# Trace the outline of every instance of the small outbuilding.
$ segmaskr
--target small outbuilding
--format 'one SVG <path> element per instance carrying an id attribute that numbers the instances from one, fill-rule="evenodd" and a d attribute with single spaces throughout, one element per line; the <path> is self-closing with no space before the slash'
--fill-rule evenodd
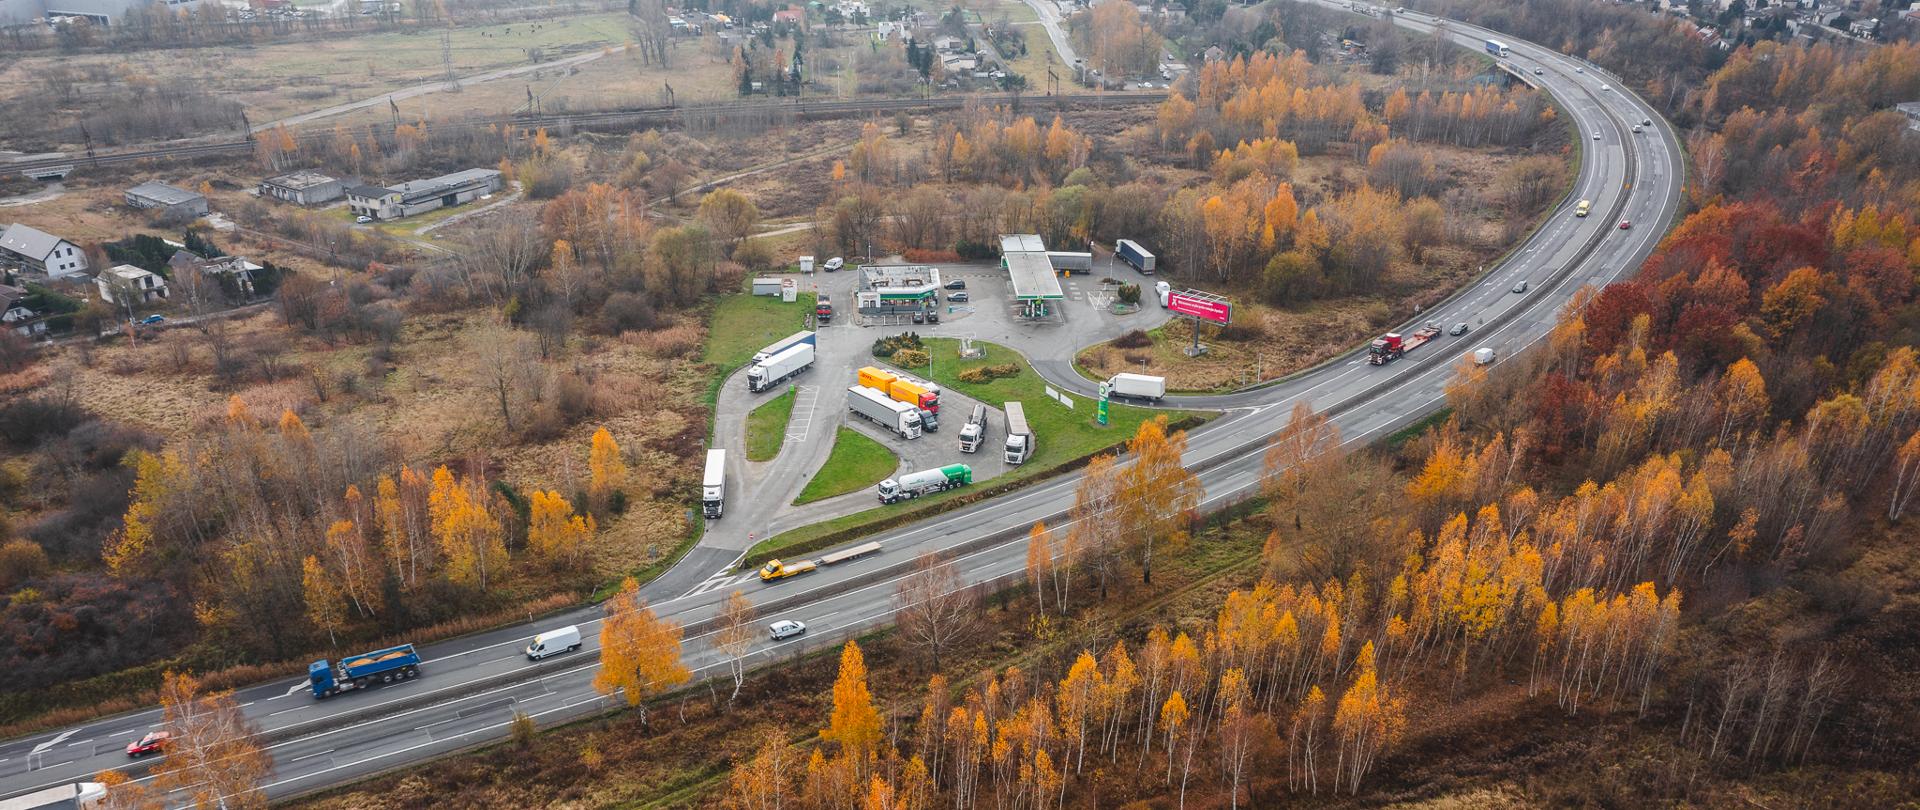
<path id="1" fill-rule="evenodd" d="M 143 209 L 161 209 L 170 214 L 190 215 L 195 217 L 207 215 L 210 210 L 208 200 L 202 194 L 155 181 L 150 181 L 126 190 L 124 194 L 125 202 L 131 207 Z"/>

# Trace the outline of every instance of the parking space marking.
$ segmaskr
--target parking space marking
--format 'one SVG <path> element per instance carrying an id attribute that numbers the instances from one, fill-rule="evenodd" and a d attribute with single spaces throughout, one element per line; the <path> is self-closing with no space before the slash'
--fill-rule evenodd
<path id="1" fill-rule="evenodd" d="M 819 397 L 819 386 L 811 385 L 796 386 L 796 396 L 785 439 L 786 443 L 801 443 L 807 440 L 816 405 Z"/>

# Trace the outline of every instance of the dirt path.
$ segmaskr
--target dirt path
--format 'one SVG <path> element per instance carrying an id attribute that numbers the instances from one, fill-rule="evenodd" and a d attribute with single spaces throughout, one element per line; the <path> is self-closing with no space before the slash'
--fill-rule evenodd
<path id="1" fill-rule="evenodd" d="M 292 126 L 419 96 L 449 90 L 449 84 L 444 81 L 436 81 L 394 91 L 377 96 L 254 125 L 252 131 L 257 132 L 283 125 Z M 624 45 L 607 50 L 595 51 L 557 60 L 494 70 L 455 78 L 456 85 L 483 83 L 551 68 L 574 66 L 595 60 L 612 53 L 621 53 L 629 47 Z"/>

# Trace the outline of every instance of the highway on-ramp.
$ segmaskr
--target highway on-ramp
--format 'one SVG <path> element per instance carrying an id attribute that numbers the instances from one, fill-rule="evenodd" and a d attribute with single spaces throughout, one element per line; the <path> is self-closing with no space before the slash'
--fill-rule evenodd
<path id="1" fill-rule="evenodd" d="M 1444 34 L 1477 51 L 1486 37 L 1497 37 L 1511 46 L 1510 70 L 1554 95 L 1579 143 L 1581 162 L 1572 193 L 1539 230 L 1487 276 L 1421 316 L 1418 322 L 1469 323 L 1473 330 L 1463 337 L 1445 336 L 1393 363 L 1374 367 L 1354 353 L 1272 386 L 1227 395 L 1169 398 L 1168 406 L 1221 409 L 1223 416 L 1190 433 L 1186 463 L 1199 473 L 1209 510 L 1256 493 L 1264 443 L 1297 401 L 1329 413 L 1350 445 L 1369 443 L 1436 410 L 1457 362 L 1477 347 L 1494 348 L 1503 362 L 1545 337 L 1561 308 L 1583 285 L 1601 286 L 1638 268 L 1680 208 L 1682 158 L 1675 134 L 1650 107 L 1593 66 L 1540 47 L 1456 22 L 1446 22 Z M 601 711 L 617 702 L 593 691 L 599 610 L 587 607 L 566 615 L 423 647 L 421 678 L 317 702 L 297 677 L 239 690 L 238 701 L 262 730 L 275 766 L 265 788 L 275 798 L 318 790 L 504 737 L 513 712 L 525 712 L 545 726 Z M 727 573 L 728 553 L 697 550 L 644 591 L 657 611 L 687 626 L 685 660 L 702 675 L 725 675 L 725 665 L 710 643 L 716 605 L 737 587 L 757 604 L 762 621 L 793 617 L 809 624 L 809 634 L 782 642 L 761 641 L 751 653 L 753 665 L 818 650 L 891 620 L 896 582 L 922 549 L 947 551 L 968 582 L 1011 581 L 1024 570 L 1024 532 L 1037 520 L 1061 526 L 1079 476 L 1066 475 L 875 536 L 886 548 L 881 554 L 766 585 L 747 573 Z M 160 723 L 158 710 L 144 710 L 0 743 L 0 797 L 85 779 L 98 770 L 128 766 L 123 746 Z M 579 623 L 586 643 L 581 651 L 533 664 L 518 651 L 539 630 Z M 1032 358 L 1055 385 L 1089 394 L 1093 389 L 1061 358 Z M 1418 31 L 1434 31 L 1436 20 L 1402 13 L 1395 22 Z M 1572 200 L 1592 200 L 1593 216 L 1573 217 Z M 1631 125 L 1650 119 L 1654 124 L 1635 134 Z M 1529 283 L 1525 294 L 1510 291 L 1520 279 Z"/>

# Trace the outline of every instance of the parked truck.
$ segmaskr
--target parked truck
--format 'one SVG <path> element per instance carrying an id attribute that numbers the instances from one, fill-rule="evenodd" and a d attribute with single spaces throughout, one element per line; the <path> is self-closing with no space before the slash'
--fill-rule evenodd
<path id="1" fill-rule="evenodd" d="M 823 555 L 817 560 L 800 560 L 792 562 L 784 562 L 778 559 L 768 561 L 759 571 L 759 576 L 762 581 L 770 581 L 809 572 L 819 567 L 833 565 L 866 556 L 883 550 L 879 542 L 869 542 Z"/>
<path id="2" fill-rule="evenodd" d="M 1107 380 L 1110 398 L 1129 398 L 1142 400 L 1157 401 L 1164 397 L 1166 390 L 1165 377 L 1128 373 L 1119 373 Z"/>
<path id="3" fill-rule="evenodd" d="M 972 483 L 972 472 L 967 464 L 952 464 L 938 468 L 919 471 L 903 475 L 896 479 L 889 478 L 878 483 L 876 491 L 881 504 L 890 504 L 919 497 L 924 495 L 961 487 Z"/>
<path id="4" fill-rule="evenodd" d="M 1398 333 L 1389 333 L 1371 343 L 1369 347 L 1369 363 L 1373 365 L 1383 365 L 1430 341 L 1441 333 L 1441 328 L 1436 324 L 1428 324 L 1405 338 Z"/>
<path id="5" fill-rule="evenodd" d="M 316 699 L 326 698 L 344 691 L 367 688 L 377 684 L 418 677 L 421 660 L 411 643 L 346 657 L 335 663 L 322 659 L 312 662 L 309 667 L 310 688 Z"/>
<path id="6" fill-rule="evenodd" d="M 1156 257 L 1137 243 L 1127 239 L 1118 239 L 1116 243 L 1115 255 L 1123 261 L 1143 274 L 1150 275 L 1155 274 Z"/>
<path id="7" fill-rule="evenodd" d="M 851 412 L 870 420 L 905 439 L 918 439 L 922 432 L 920 409 L 893 399 L 877 389 L 861 385 L 849 387 L 848 407 Z"/>
<path id="8" fill-rule="evenodd" d="M 103 805 L 107 801 L 108 787 L 102 782 L 78 782 L 44 789 L 0 801 L 0 810 L 86 810 Z"/>
<path id="9" fill-rule="evenodd" d="M 702 503 L 703 513 L 706 518 L 717 520 L 722 516 L 724 507 L 725 465 L 726 451 L 722 449 L 710 449 L 707 454 L 702 487 Z"/>
<path id="10" fill-rule="evenodd" d="M 975 404 L 965 425 L 961 428 L 959 436 L 960 450 L 965 453 L 972 453 L 977 452 L 986 435 L 988 429 L 987 418 L 987 407 L 983 404 Z"/>
<path id="11" fill-rule="evenodd" d="M 808 330 L 803 330 L 767 346 L 753 356 L 751 362 L 757 364 L 776 354 L 795 345 L 803 344 L 816 345 L 816 337 L 815 332 Z"/>
<path id="12" fill-rule="evenodd" d="M 896 372 L 870 366 L 857 369 L 857 383 L 886 393 L 893 398 L 930 412 L 938 413 L 941 390 L 936 384 Z"/>
<path id="13" fill-rule="evenodd" d="M 828 294 L 820 292 L 817 297 L 815 312 L 816 322 L 820 324 L 827 324 L 831 322 L 834 313 L 834 309 Z"/>
<path id="14" fill-rule="evenodd" d="M 748 387 L 751 392 L 762 392 L 810 369 L 815 359 L 815 344 L 801 343 L 792 346 L 755 364 L 748 369 L 747 376 Z"/>
<path id="15" fill-rule="evenodd" d="M 1019 402 L 1008 402 L 1004 404 L 1007 417 L 1007 437 L 1005 443 L 1005 458 L 1007 463 L 1015 465 L 1022 464 L 1031 457 L 1036 448 L 1036 440 L 1025 419 L 1023 405 Z"/>
<path id="16" fill-rule="evenodd" d="M 1511 56 L 1511 49 L 1505 44 L 1497 40 L 1489 39 L 1484 42 L 1485 51 L 1490 55 L 1503 58 Z"/>

